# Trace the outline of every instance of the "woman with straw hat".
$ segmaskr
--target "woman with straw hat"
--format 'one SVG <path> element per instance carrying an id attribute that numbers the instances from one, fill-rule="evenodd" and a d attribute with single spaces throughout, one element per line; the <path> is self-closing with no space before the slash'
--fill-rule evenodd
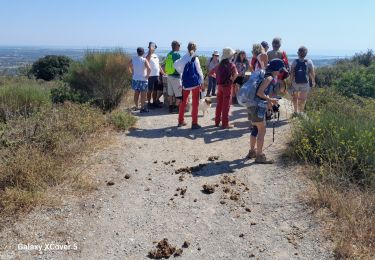
<path id="1" fill-rule="evenodd" d="M 217 82 L 217 103 L 215 117 L 215 126 L 219 126 L 221 121 L 222 127 L 224 129 L 232 128 L 234 126 L 229 123 L 229 115 L 230 103 L 232 96 L 232 91 L 231 87 L 238 74 L 236 67 L 232 61 L 235 51 L 231 48 L 224 48 L 222 54 L 221 60 L 219 64 L 212 70 L 210 72 L 211 75 L 215 73 Z"/>

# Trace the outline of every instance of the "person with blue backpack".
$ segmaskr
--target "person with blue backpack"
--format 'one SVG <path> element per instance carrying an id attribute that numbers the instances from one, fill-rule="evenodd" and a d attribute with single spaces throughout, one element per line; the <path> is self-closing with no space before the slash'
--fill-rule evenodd
<path id="1" fill-rule="evenodd" d="M 293 117 L 304 113 L 304 109 L 308 95 L 310 91 L 310 78 L 311 80 L 311 86 L 314 87 L 315 85 L 315 72 L 313 63 L 310 59 L 306 59 L 308 51 L 306 47 L 302 46 L 298 50 L 297 55 L 298 53 L 298 59 L 294 60 L 291 66 L 291 73 L 292 85 L 290 89 L 289 87 L 289 92 L 293 99 L 292 99 L 294 110 Z"/>
<path id="2" fill-rule="evenodd" d="M 265 116 L 267 111 L 268 103 L 277 105 L 278 99 L 276 98 L 272 98 L 269 96 L 279 74 L 287 70 L 284 63 L 281 59 L 272 59 L 264 72 L 264 70 L 258 70 L 254 72 L 240 90 L 237 97 L 240 104 L 247 107 L 248 117 L 251 123 L 250 149 L 247 158 L 250 159 L 255 158 L 255 163 L 268 164 L 273 162 L 273 160 L 268 160 L 263 152 L 264 139 L 266 132 L 266 127 Z"/>
<path id="3" fill-rule="evenodd" d="M 192 124 L 191 129 L 198 129 L 202 127 L 198 123 L 198 111 L 200 95 L 201 87 L 203 83 L 204 79 L 203 73 L 200 64 L 199 60 L 195 53 L 197 49 L 197 45 L 193 42 L 188 42 L 188 52 L 182 58 L 175 61 L 174 66 L 178 73 L 182 74 L 182 101 L 179 106 L 178 127 L 185 126 L 186 124 L 184 117 L 186 105 L 191 91 L 192 95 Z"/>

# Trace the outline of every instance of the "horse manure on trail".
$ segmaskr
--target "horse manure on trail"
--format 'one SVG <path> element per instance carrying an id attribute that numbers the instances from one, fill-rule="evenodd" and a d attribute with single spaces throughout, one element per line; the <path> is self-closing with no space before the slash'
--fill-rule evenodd
<path id="1" fill-rule="evenodd" d="M 181 256 L 183 251 L 181 248 L 177 248 L 169 243 L 167 238 L 164 238 L 164 239 L 158 242 L 156 246 L 156 249 L 149 251 L 148 256 L 149 258 L 153 259 L 157 259 L 168 258 L 172 256 L 172 255 L 177 256 Z"/>
<path id="2" fill-rule="evenodd" d="M 201 187 L 203 188 L 202 192 L 206 194 L 211 194 L 215 192 L 215 188 L 214 185 L 205 184 Z"/>
<path id="3" fill-rule="evenodd" d="M 208 156 L 208 161 L 212 161 L 210 162 L 217 161 L 219 158 L 219 156 L 210 156 L 209 158 Z"/>

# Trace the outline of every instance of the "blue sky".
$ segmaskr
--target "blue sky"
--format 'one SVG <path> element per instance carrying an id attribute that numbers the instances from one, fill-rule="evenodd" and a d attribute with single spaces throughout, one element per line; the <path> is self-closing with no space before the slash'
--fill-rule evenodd
<path id="1" fill-rule="evenodd" d="M 264 1 L 242 0 L 168 0 L 150 1 L 110 0 L 104 1 L 90 0 L 0 0 L 0 45 L 30 45 L 80 47 L 118 46 L 127 47 L 146 46 L 149 40 L 153 40 L 161 47 L 169 47 L 171 41 L 176 39 L 182 42 L 184 49 L 190 40 L 195 41 L 201 49 L 221 48 L 227 46 L 238 48 L 249 49 L 252 44 L 264 40 L 271 42 L 273 37 L 280 36 L 283 40 L 283 48 L 292 53 L 301 45 L 306 45 L 313 54 L 343 55 L 369 48 L 375 49 L 375 0 L 320 0 L 310 1 L 304 0 Z"/>

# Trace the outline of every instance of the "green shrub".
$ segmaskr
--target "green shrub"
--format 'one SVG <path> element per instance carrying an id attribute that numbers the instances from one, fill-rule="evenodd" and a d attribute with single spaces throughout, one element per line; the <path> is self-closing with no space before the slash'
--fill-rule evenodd
<path id="1" fill-rule="evenodd" d="M 314 92 L 308 101 L 307 107 L 308 111 L 308 118 L 299 120 L 295 127 L 292 144 L 292 150 L 295 155 L 304 160 L 310 163 L 318 165 L 321 169 L 320 173 L 322 178 L 338 181 L 343 183 L 348 182 L 375 189 L 375 115 L 373 112 L 375 108 L 375 101 L 372 99 L 367 99 L 359 98 L 353 99 L 345 97 L 331 90 L 325 89 L 321 89 Z"/>
<path id="2" fill-rule="evenodd" d="M 208 75 L 207 60 L 208 58 L 204 56 L 199 56 L 199 59 L 203 74 L 206 77 Z"/>
<path id="3" fill-rule="evenodd" d="M 36 81 L 28 80 L 29 81 L 14 82 L 8 81 L 4 82 L 4 85 L 0 85 L 0 122 L 5 122 L 14 117 L 21 115 L 26 116 L 30 116 L 34 112 L 39 110 L 42 106 L 50 104 L 50 93 L 49 88 L 45 86 L 37 83 Z"/>
<path id="4" fill-rule="evenodd" d="M 365 69 L 375 62 L 375 56 L 372 50 L 368 50 L 367 52 L 363 53 L 359 53 L 355 55 L 351 58 L 345 59 L 340 59 L 336 61 L 333 65 L 317 68 L 316 73 L 316 82 L 317 86 L 322 87 L 331 87 L 341 79 L 345 73 L 355 72 L 362 69 Z"/>
<path id="5" fill-rule="evenodd" d="M 116 111 L 116 112 L 111 113 L 109 120 L 110 120 L 110 123 L 114 125 L 117 129 L 122 130 L 127 130 L 133 127 L 137 121 L 137 119 L 132 115 L 127 112 Z"/>
<path id="6" fill-rule="evenodd" d="M 67 73 L 69 66 L 72 61 L 73 60 L 66 56 L 48 55 L 42 58 L 41 58 L 35 62 L 33 64 L 29 73 L 29 74 L 34 76 L 37 79 L 42 79 L 48 81 L 56 79 L 61 79 L 65 73 Z"/>
<path id="7" fill-rule="evenodd" d="M 130 58 L 120 50 L 116 51 L 108 52 L 87 52 L 83 60 L 72 64 L 67 75 L 66 80 L 72 88 L 82 93 L 86 93 L 99 107 L 106 111 L 110 109 L 110 111 L 118 105 L 125 90 L 130 87 L 131 76 L 127 68 Z"/>
<path id="8" fill-rule="evenodd" d="M 64 103 L 65 101 L 69 101 L 77 103 L 86 103 L 91 101 L 89 96 L 85 93 L 83 93 L 72 88 L 66 85 L 62 85 L 62 86 L 56 88 L 52 88 L 51 91 L 51 98 L 53 103 Z"/>
<path id="9" fill-rule="evenodd" d="M 333 83 L 333 87 L 338 91 L 346 96 L 352 97 L 350 96 L 356 95 L 366 97 L 370 97 L 375 98 L 375 63 L 368 67 L 362 67 L 358 69 L 352 71 L 348 71 L 342 74 L 340 79 Z"/>

